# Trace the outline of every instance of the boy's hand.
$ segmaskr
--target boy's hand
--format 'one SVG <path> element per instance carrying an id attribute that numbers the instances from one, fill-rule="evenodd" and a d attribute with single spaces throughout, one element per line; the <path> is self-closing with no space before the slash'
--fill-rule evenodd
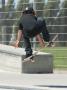
<path id="1" fill-rule="evenodd" d="M 43 49 L 45 47 L 45 43 L 44 42 L 40 42 L 40 45 Z"/>
<path id="2" fill-rule="evenodd" d="M 18 48 L 19 44 L 19 41 L 17 39 L 14 45 L 14 47 Z"/>

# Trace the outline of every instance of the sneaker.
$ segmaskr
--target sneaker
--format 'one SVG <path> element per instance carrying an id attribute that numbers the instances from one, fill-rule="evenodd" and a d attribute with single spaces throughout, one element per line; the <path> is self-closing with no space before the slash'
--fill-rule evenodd
<path id="1" fill-rule="evenodd" d="M 35 62 L 36 61 L 32 58 L 34 58 L 31 54 L 31 59 L 30 57 L 31 62 Z"/>
<path id="2" fill-rule="evenodd" d="M 26 58 L 30 57 L 32 54 L 26 54 Z"/>
<path id="3" fill-rule="evenodd" d="M 33 56 L 30 58 L 31 62 L 35 62 L 35 59 L 34 61 Z"/>
<path id="4" fill-rule="evenodd" d="M 33 55 L 29 54 L 27 54 L 25 58 L 31 57 L 29 59 L 32 61 L 30 62 L 35 62 L 33 58 Z"/>

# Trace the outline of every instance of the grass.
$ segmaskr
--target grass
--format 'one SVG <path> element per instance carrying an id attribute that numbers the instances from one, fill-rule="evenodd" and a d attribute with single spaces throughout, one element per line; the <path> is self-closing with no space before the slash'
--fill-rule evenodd
<path id="1" fill-rule="evenodd" d="M 52 53 L 53 54 L 53 58 L 54 60 L 53 59 L 54 67 L 55 68 L 62 68 L 67 69 L 67 47 L 52 47 L 54 48 L 50 47 L 48 48 L 44 48 L 42 51 L 49 53 Z"/>

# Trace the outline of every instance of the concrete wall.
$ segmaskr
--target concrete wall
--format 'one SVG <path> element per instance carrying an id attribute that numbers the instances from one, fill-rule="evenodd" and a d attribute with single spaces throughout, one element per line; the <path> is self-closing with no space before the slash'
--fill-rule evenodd
<path id="1" fill-rule="evenodd" d="M 14 72 L 21 73 L 21 72 L 24 73 L 52 73 L 53 71 L 53 55 L 49 53 L 38 52 L 38 53 L 34 58 L 35 62 L 32 63 L 31 61 L 23 62 L 25 56 L 25 52 L 23 48 L 15 48 L 11 46 L 4 45 L 0 45 L 0 70 L 2 70 Z"/>

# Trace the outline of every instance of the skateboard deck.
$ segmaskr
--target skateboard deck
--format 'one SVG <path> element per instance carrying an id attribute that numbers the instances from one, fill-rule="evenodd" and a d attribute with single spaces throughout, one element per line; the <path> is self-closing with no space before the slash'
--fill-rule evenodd
<path id="1" fill-rule="evenodd" d="M 28 57 L 23 60 L 23 62 L 29 62 L 27 61 L 35 62 L 34 58 L 38 52 L 36 51 L 35 53 Z M 34 59 L 31 59 L 32 58 Z"/>

